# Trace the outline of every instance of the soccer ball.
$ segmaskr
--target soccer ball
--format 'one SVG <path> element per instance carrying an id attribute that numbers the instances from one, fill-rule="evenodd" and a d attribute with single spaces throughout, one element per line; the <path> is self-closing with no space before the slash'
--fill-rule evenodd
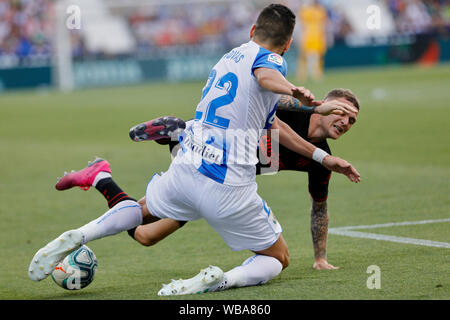
<path id="1" fill-rule="evenodd" d="M 79 249 L 74 251 L 64 258 L 65 259 L 56 266 L 51 276 L 55 283 L 61 287 L 68 290 L 79 290 L 89 285 L 93 281 L 98 265 L 96 257 L 93 251 L 83 244 Z"/>

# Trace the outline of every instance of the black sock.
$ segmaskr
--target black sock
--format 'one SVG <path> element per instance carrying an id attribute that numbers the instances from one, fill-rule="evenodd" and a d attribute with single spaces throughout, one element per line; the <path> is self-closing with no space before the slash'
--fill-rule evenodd
<path id="1" fill-rule="evenodd" d="M 99 180 L 95 187 L 100 193 L 104 196 L 108 203 L 108 207 L 111 208 L 118 203 L 125 200 L 130 200 L 137 201 L 130 197 L 116 184 L 112 178 L 106 178 Z"/>

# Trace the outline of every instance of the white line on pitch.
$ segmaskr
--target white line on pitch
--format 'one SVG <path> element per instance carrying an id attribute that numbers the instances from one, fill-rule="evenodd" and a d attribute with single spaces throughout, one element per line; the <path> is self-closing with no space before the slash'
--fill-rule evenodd
<path id="1" fill-rule="evenodd" d="M 416 225 L 434 223 L 446 222 L 450 222 L 450 218 L 446 218 L 444 219 L 426 220 L 418 221 L 414 221 L 398 222 L 381 224 L 367 225 L 349 226 L 333 228 L 333 229 L 337 230 L 362 229 L 372 229 L 384 227 L 404 226 L 407 225 Z"/>
<path id="2" fill-rule="evenodd" d="M 426 220 L 411 222 L 404 222 L 392 223 L 380 224 L 361 226 L 350 226 L 346 227 L 330 228 L 328 232 L 329 234 L 333 234 L 352 237 L 357 238 L 363 238 L 368 239 L 389 241 L 393 242 L 411 244 L 426 246 L 445 248 L 450 248 L 450 243 L 433 241 L 429 240 L 410 238 L 393 236 L 389 235 L 370 233 L 356 231 L 352 231 L 352 229 L 373 229 L 383 227 L 403 226 L 408 225 L 413 225 L 433 223 L 444 222 L 450 222 L 450 218 L 445 219 Z"/>
<path id="3" fill-rule="evenodd" d="M 329 234 L 341 235 L 356 238 L 361 238 L 377 240 L 381 240 L 400 243 L 412 244 L 426 246 L 445 248 L 450 248 L 450 243 L 442 242 L 438 242 L 429 240 L 410 238 L 393 236 L 380 234 L 360 232 L 358 231 L 342 230 L 330 229 Z"/>

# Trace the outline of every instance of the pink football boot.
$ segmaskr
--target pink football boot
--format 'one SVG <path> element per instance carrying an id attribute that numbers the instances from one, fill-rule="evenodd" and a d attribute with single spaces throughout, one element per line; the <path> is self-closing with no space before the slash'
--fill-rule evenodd
<path id="1" fill-rule="evenodd" d="M 70 173 L 66 172 L 62 178 L 58 178 L 58 181 L 55 187 L 58 190 L 65 190 L 77 186 L 84 190 L 88 190 L 91 186 L 97 174 L 102 171 L 106 172 L 111 173 L 110 165 L 105 159 L 97 158 L 93 161 L 88 163 L 88 166 L 78 171 L 73 171 Z"/>

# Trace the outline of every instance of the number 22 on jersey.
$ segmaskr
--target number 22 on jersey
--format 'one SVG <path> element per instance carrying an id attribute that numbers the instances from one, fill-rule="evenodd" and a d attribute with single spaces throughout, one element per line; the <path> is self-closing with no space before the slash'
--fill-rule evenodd
<path id="1" fill-rule="evenodd" d="M 215 90 L 215 89 L 226 92 L 224 94 L 214 99 L 210 102 L 206 108 L 206 113 L 205 118 L 203 122 L 212 126 L 218 127 L 224 129 L 228 129 L 230 120 L 220 116 L 216 115 L 217 110 L 222 107 L 226 106 L 232 103 L 235 99 L 238 86 L 238 79 L 235 73 L 229 72 L 218 79 L 214 87 L 212 87 L 217 75 L 216 69 L 213 69 L 210 74 L 206 85 L 203 90 L 202 97 L 202 101 L 211 89 Z M 196 112 L 196 119 L 200 119 L 202 116 L 202 112 Z"/>

